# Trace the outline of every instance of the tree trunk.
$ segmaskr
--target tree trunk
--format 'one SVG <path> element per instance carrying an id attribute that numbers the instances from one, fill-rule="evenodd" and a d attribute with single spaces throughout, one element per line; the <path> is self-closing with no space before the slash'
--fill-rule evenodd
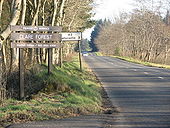
<path id="1" fill-rule="evenodd" d="M 71 31 L 71 27 L 75 19 L 78 12 L 78 9 L 77 12 L 76 10 L 74 14 L 73 14 L 71 22 L 69 24 L 68 30 Z"/>
<path id="2" fill-rule="evenodd" d="M 31 26 L 32 25 L 33 27 L 33 24 L 34 26 L 38 17 L 38 15 L 40 8 L 41 4 L 41 0 L 39 0 L 38 3 L 38 5 L 36 7 L 36 11 L 33 18 Z M 35 2 L 36 5 L 36 0 L 34 0 Z"/>
<path id="3" fill-rule="evenodd" d="M 39 62 L 38 56 L 37 52 L 38 54 L 38 49 L 30 49 L 29 47 L 28 52 L 29 52 L 28 56 L 29 54 L 28 64 L 30 65 L 36 63 L 34 62 Z M 37 20 L 40 9 L 41 4 L 41 0 L 38 0 L 38 4 L 37 5 L 37 0 L 34 0 L 34 6 L 36 9 L 35 8 L 35 13 L 33 17 L 33 19 L 31 25 L 34 26 L 39 23 L 36 22 L 38 21 Z"/>
<path id="4" fill-rule="evenodd" d="M 64 7 L 66 0 L 61 0 L 60 10 L 59 14 L 59 18 L 58 23 L 59 26 L 63 24 L 62 21 L 63 23 L 63 18 L 64 14 L 63 16 L 64 8 Z M 63 61 L 62 63 L 63 60 L 63 56 L 62 58 L 63 54 L 63 48 L 62 50 L 63 45 L 59 50 L 59 64 L 61 68 L 62 66 Z M 62 46 L 62 44 L 64 43 L 60 42 Z"/>
<path id="5" fill-rule="evenodd" d="M 52 1 L 54 2 L 54 6 L 53 15 L 52 19 L 51 26 L 54 26 L 56 18 L 57 11 L 58 7 L 58 1 L 56 0 Z"/>
<path id="6" fill-rule="evenodd" d="M 0 0 L 0 32 L 1 30 L 1 24 L 2 26 L 1 22 L 2 18 L 1 19 L 2 13 L 3 8 L 2 10 L 4 0 Z"/>
<path id="7" fill-rule="evenodd" d="M 54 0 L 53 1 L 54 8 L 53 11 L 53 15 L 51 23 L 51 26 L 54 26 L 55 24 L 57 12 L 58 6 L 58 2 L 60 1 Z M 52 57 L 52 61 L 51 59 L 52 62 L 50 63 L 54 64 L 55 60 L 54 59 L 54 55 L 53 54 L 55 54 L 54 51 L 56 51 L 52 49 L 48 49 L 52 51 L 50 52 L 52 55 L 51 55 Z M 57 55 L 55 55 L 55 56 L 56 56 Z M 49 54 L 49 53 L 48 53 L 48 54 Z"/>
<path id="8" fill-rule="evenodd" d="M 1 43 L 5 40 L 6 40 L 8 36 L 9 36 L 11 32 L 10 27 L 10 25 L 16 25 L 20 17 L 21 4 L 22 0 L 16 0 L 15 3 L 13 11 L 12 19 L 8 26 L 0 35 L 0 43 Z"/>
<path id="9" fill-rule="evenodd" d="M 44 0 L 42 7 L 42 26 L 45 26 L 45 5 L 47 1 L 48 0 Z M 40 61 L 42 63 L 40 64 L 45 63 L 45 48 L 41 48 L 40 51 Z"/>
<path id="10" fill-rule="evenodd" d="M 59 13 L 60 15 L 58 23 L 59 21 L 59 25 L 62 25 L 62 21 L 64 20 L 62 20 L 64 16 L 63 13 L 64 15 L 64 8 L 66 1 L 67 0 L 61 0 L 60 11 Z"/>
<path id="11" fill-rule="evenodd" d="M 21 21 L 21 25 L 24 25 L 25 23 L 26 10 L 26 5 L 27 7 L 26 2 L 26 0 L 22 0 L 22 10 Z"/>
<path id="12" fill-rule="evenodd" d="M 0 42 L 0 89 L 2 89 L 2 81 L 3 77 L 2 74 L 3 76 L 2 71 L 3 73 L 2 68 L 2 44 Z M 0 32 L 1 30 L 1 21 L 2 9 L 4 0 L 0 0 Z M 1 93 L 1 92 L 0 91 L 0 93 Z M 0 96 L 0 98 L 1 98 L 1 97 Z"/>

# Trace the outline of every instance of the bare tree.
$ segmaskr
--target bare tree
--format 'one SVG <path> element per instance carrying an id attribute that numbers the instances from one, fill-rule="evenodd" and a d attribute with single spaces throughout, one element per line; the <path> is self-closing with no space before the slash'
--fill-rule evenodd
<path id="1" fill-rule="evenodd" d="M 21 8 L 21 4 L 22 0 L 15 0 L 15 5 L 14 5 L 12 18 L 9 25 L 16 25 L 19 19 L 20 15 Z M 10 26 L 8 26 L 0 35 L 0 42 L 5 41 L 3 40 L 7 40 L 6 39 L 9 35 L 11 33 Z"/>

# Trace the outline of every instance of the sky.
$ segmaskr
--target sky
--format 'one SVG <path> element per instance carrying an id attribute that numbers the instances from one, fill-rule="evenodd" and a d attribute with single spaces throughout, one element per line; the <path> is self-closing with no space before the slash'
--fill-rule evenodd
<path id="1" fill-rule="evenodd" d="M 96 2 L 96 8 L 95 6 L 94 11 L 96 14 L 94 18 L 97 19 L 104 19 L 106 18 L 111 19 L 117 15 L 120 13 L 118 12 L 126 11 L 126 12 L 131 10 L 132 9 L 132 5 L 131 7 L 133 0 L 95 0 Z"/>
<path id="2" fill-rule="evenodd" d="M 96 20 L 103 19 L 107 19 L 114 20 L 112 19 L 120 14 L 118 13 L 123 11 L 126 12 L 130 12 L 132 9 L 132 4 L 133 0 L 95 0 L 95 6 L 94 10 L 93 10 L 95 14 L 94 19 Z M 92 29 L 90 29 L 86 30 L 83 34 L 83 38 L 88 38 L 89 40 Z"/>

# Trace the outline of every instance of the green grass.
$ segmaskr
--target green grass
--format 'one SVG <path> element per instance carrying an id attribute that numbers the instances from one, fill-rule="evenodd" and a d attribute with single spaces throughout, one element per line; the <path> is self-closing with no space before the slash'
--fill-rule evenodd
<path id="1" fill-rule="evenodd" d="M 2 112 L 11 111 L 19 111 L 17 110 L 21 111 L 26 110 L 31 110 L 31 107 L 26 105 L 8 105 L 8 106 L 0 108 L 1 113 Z"/>
<path id="2" fill-rule="evenodd" d="M 117 58 L 131 62 L 141 64 L 147 66 L 156 67 L 163 68 L 170 69 L 170 65 L 156 64 L 157 63 L 146 62 L 139 60 L 129 57 L 124 57 L 116 56 L 112 56 L 116 58 Z"/>
<path id="3" fill-rule="evenodd" d="M 92 72 L 87 71 L 87 68 L 84 67 L 84 71 L 83 69 L 82 73 L 79 69 L 79 65 L 77 57 L 70 62 L 65 63 L 62 68 L 55 67 L 50 75 L 47 74 L 47 66 L 43 64 L 41 72 L 38 72 L 34 77 L 36 81 L 33 82 L 35 86 L 38 84 L 45 87 L 37 94 L 32 96 L 32 98 L 28 101 L 19 101 L 14 99 L 10 99 L 4 102 L 2 107 L 0 109 L 0 118 L 1 116 L 0 123 L 25 122 L 35 120 L 43 120 L 61 118 L 72 116 L 76 116 L 80 114 L 97 113 L 102 111 L 101 105 L 102 107 L 102 99 L 100 93 L 101 89 L 100 85 L 96 79 L 96 78 Z M 12 120 L 9 119 L 12 118 Z"/>

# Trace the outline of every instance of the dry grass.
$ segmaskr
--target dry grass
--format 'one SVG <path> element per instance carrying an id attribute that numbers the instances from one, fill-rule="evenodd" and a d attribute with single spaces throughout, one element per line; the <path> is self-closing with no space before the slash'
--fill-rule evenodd
<path id="1" fill-rule="evenodd" d="M 131 62 L 141 64 L 147 66 L 156 67 L 163 68 L 170 69 L 170 65 L 156 64 L 157 63 L 146 62 L 139 60 L 128 57 L 112 56 L 116 58 L 117 58 Z"/>

